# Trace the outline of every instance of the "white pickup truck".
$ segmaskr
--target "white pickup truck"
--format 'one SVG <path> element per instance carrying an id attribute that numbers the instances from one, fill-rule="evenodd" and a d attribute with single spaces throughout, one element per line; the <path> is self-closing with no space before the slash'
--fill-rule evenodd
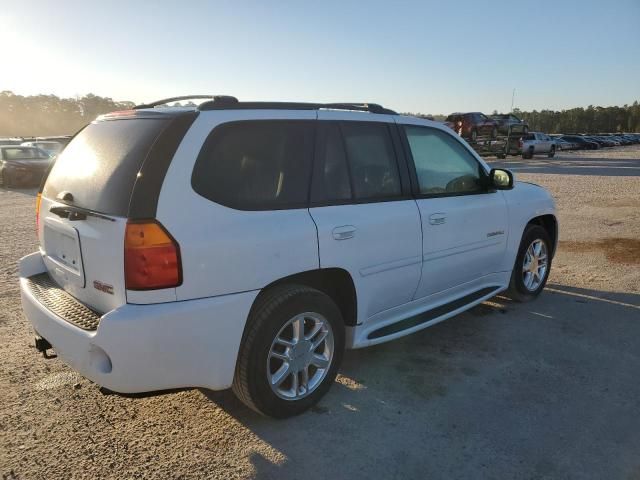
<path id="1" fill-rule="evenodd" d="M 523 137 L 522 152 L 522 158 L 532 158 L 536 154 L 546 154 L 550 158 L 554 157 L 556 150 L 556 143 L 553 138 L 545 134 L 538 132 L 531 132 Z"/>

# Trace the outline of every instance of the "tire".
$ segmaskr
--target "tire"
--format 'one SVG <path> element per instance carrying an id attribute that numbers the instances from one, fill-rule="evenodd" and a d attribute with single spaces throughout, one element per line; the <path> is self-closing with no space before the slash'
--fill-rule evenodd
<path id="1" fill-rule="evenodd" d="M 478 133 L 476 128 L 472 129 L 470 138 L 471 138 L 472 141 L 475 142 L 477 141 Z"/>
<path id="2" fill-rule="evenodd" d="M 344 347 L 344 323 L 340 310 L 329 296 L 315 289 L 300 285 L 281 285 L 262 293 L 251 310 L 238 355 L 232 390 L 243 403 L 260 414 L 277 418 L 284 418 L 300 414 L 318 402 L 333 384 L 342 359 Z M 304 371 L 297 369 L 322 349 L 324 357 L 329 357 L 327 367 L 322 370 L 309 363 L 306 368 L 308 392 L 304 391 Z M 295 343 L 295 330 L 291 322 L 296 323 L 296 319 L 302 319 L 302 339 Z M 323 330 L 307 338 L 307 329 L 318 325 L 319 320 L 322 324 Z M 325 340 L 313 351 L 311 339 L 317 341 L 327 331 Z M 275 386 L 271 387 L 271 378 L 275 382 L 279 371 L 289 372 L 279 376 L 284 379 Z M 290 346 L 286 347 L 275 340 L 285 338 Z M 299 345 L 300 350 L 296 353 L 294 345 Z M 296 374 L 286 369 L 296 368 Z M 317 383 L 311 386 L 314 377 Z M 330 346 L 333 350 L 329 356 Z M 285 398 L 294 396 L 299 398 Z"/>
<path id="3" fill-rule="evenodd" d="M 529 148 L 527 151 L 523 152 L 522 157 L 524 159 L 529 159 L 533 158 L 534 154 L 534 149 L 533 147 L 529 147 Z"/>
<path id="4" fill-rule="evenodd" d="M 512 299 L 518 302 L 527 302 L 535 299 L 540 294 L 547 282 L 551 267 L 552 259 L 551 255 L 552 247 L 549 235 L 545 229 L 539 225 L 529 224 L 525 229 L 515 261 L 513 270 L 507 295 Z M 535 242 L 543 242 L 546 255 L 546 267 L 543 274 L 538 279 L 539 283 L 534 283 L 527 286 L 525 283 L 525 258 L 530 247 Z M 537 262 L 532 267 L 541 266 Z"/>
<path id="5" fill-rule="evenodd" d="M 497 128 L 495 127 L 494 126 L 491 132 L 491 137 L 492 139 L 496 139 L 498 134 Z"/>
<path id="6" fill-rule="evenodd" d="M 555 155 L 556 151 L 555 146 L 552 146 L 550 152 L 548 153 L 548 157 L 551 158 L 553 158 Z"/>

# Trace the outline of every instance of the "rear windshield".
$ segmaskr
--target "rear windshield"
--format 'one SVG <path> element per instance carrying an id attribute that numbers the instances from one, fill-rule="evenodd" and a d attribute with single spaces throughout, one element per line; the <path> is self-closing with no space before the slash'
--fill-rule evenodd
<path id="1" fill-rule="evenodd" d="M 32 160 L 36 159 L 40 160 L 49 158 L 47 153 L 37 148 L 31 147 L 18 147 L 14 148 L 3 148 L 4 156 L 4 160 Z"/>
<path id="2" fill-rule="evenodd" d="M 101 121 L 90 124 L 75 137 L 58 157 L 47 179 L 43 192 L 44 197 L 55 199 L 60 192 L 70 192 L 73 197 L 73 205 L 94 211 L 119 216 L 127 216 L 130 198 L 137 175 L 148 152 L 156 139 L 168 123 L 167 119 L 138 118 Z"/>

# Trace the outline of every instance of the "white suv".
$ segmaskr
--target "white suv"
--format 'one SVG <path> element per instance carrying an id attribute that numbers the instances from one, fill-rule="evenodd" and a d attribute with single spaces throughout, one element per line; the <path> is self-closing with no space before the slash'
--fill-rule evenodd
<path id="1" fill-rule="evenodd" d="M 515 183 L 507 170 L 492 170 L 458 135 L 436 122 L 400 115 L 375 104 L 319 104 L 240 102 L 232 97 L 214 97 L 194 108 L 156 107 L 164 101 L 100 117 L 77 134 L 56 161 L 38 198 L 37 220 L 40 251 L 21 259 L 20 276 L 23 308 L 36 333 L 36 346 L 45 354 L 50 347 L 76 371 L 109 390 L 128 393 L 185 387 L 232 388 L 248 406 L 267 415 L 283 417 L 303 412 L 327 392 L 335 377 L 345 348 L 359 348 L 398 338 L 460 313 L 508 288 L 516 300 L 534 299 L 545 286 L 558 236 L 554 202 L 546 190 L 530 183 Z"/>

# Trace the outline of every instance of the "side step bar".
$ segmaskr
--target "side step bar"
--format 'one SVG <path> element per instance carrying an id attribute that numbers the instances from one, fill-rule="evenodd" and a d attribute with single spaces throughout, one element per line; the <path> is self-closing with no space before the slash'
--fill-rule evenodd
<path id="1" fill-rule="evenodd" d="M 453 301 L 435 308 L 392 324 L 377 329 L 368 334 L 367 339 L 375 339 L 391 335 L 417 326 L 431 321 L 437 318 L 447 314 L 490 294 L 493 292 L 498 293 L 502 287 L 496 286 L 491 287 L 486 287 Z"/>

